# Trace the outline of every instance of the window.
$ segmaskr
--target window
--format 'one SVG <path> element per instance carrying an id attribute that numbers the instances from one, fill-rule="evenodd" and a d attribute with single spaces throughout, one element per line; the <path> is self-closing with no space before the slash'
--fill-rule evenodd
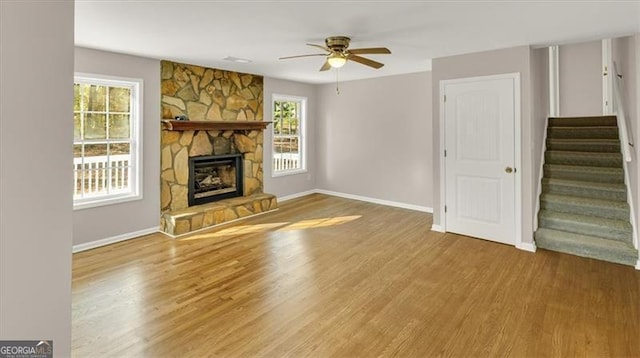
<path id="1" fill-rule="evenodd" d="M 306 98 L 287 96 L 273 95 L 273 102 L 272 128 L 273 134 L 273 176 L 283 175 L 303 172 L 306 171 L 305 148 L 306 142 L 304 137 L 306 110 Z"/>
<path id="2" fill-rule="evenodd" d="M 139 150 L 140 146 L 141 102 L 142 80 L 76 75 L 74 83 L 74 141 L 73 145 L 74 201 L 74 208 L 84 208 L 137 199 L 141 198 Z"/>

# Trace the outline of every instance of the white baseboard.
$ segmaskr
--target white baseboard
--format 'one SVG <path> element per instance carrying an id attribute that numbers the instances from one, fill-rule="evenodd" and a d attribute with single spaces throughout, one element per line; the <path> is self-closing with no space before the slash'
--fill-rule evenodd
<path id="1" fill-rule="evenodd" d="M 530 252 L 535 253 L 537 249 L 535 243 L 518 243 L 520 244 L 516 244 L 516 248 L 521 250 Z"/>
<path id="2" fill-rule="evenodd" d="M 441 232 L 441 233 L 445 233 L 445 231 L 443 227 L 439 225 L 433 224 L 431 228 L 432 231 Z"/>
<path id="3" fill-rule="evenodd" d="M 114 236 L 103 239 L 81 244 L 73 245 L 72 250 L 73 253 L 84 251 L 103 246 L 135 238 L 154 233 L 159 232 L 159 227 L 154 227 L 146 229 Z"/>
<path id="4" fill-rule="evenodd" d="M 411 204 L 385 200 L 362 196 L 332 191 L 321 189 L 316 189 L 314 193 L 317 193 L 349 199 L 367 202 L 382 205 L 395 207 L 424 212 L 433 213 L 433 208 Z"/>
<path id="5" fill-rule="evenodd" d="M 293 194 L 280 197 L 277 198 L 278 203 L 279 202 L 283 202 L 301 197 L 313 194 L 317 192 L 316 190 L 310 190 L 306 191 Z"/>
<path id="6" fill-rule="evenodd" d="M 635 267 L 636 270 L 640 270 L 640 259 L 639 258 L 636 264 Z"/>

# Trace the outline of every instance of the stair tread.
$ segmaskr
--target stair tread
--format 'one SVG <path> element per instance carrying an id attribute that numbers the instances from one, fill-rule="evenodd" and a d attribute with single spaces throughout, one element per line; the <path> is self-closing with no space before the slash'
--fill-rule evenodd
<path id="1" fill-rule="evenodd" d="M 542 193 L 541 196 L 541 200 L 546 201 L 551 201 L 572 204 L 595 207 L 601 207 L 611 209 L 629 210 L 628 203 L 622 201 L 602 199 L 590 198 L 567 195 L 556 194 L 546 193 Z"/>
<path id="2" fill-rule="evenodd" d="M 617 158 L 621 157 L 621 153 L 617 152 L 594 152 L 574 151 L 552 150 L 547 150 L 546 153 L 558 155 L 575 156 L 598 157 L 606 157 Z"/>
<path id="3" fill-rule="evenodd" d="M 593 142 L 600 144 L 619 144 L 619 139 L 597 138 L 548 138 L 547 141 L 563 143 L 580 143 L 578 144 Z"/>
<path id="4" fill-rule="evenodd" d="M 613 129 L 617 129 L 617 124 L 616 126 L 604 125 L 582 126 L 581 126 L 559 125 L 561 126 L 554 126 L 548 127 L 554 130 L 558 129 L 563 130 L 581 131 L 583 130 L 587 131 L 600 129 L 609 130 Z"/>
<path id="5" fill-rule="evenodd" d="M 543 183 L 550 184 L 581 187 L 588 188 L 601 189 L 615 191 L 626 191 L 626 187 L 625 184 L 617 183 L 608 183 L 594 182 L 574 180 L 563 179 L 547 178 L 542 178 Z"/>
<path id="6" fill-rule="evenodd" d="M 535 234 L 536 245 L 541 248 L 553 250 L 581 256 L 629 265 L 634 265 L 638 257 L 638 252 L 631 243 L 606 239 L 592 236 L 572 233 L 559 230 L 544 228 L 539 228 Z"/>
<path id="7" fill-rule="evenodd" d="M 599 115 L 597 116 L 557 116 L 549 117 L 549 119 L 576 119 L 580 120 L 599 119 L 616 119 L 616 115 Z"/>
<path id="8" fill-rule="evenodd" d="M 556 220 L 567 222 L 579 223 L 586 226 L 601 227 L 606 227 L 611 230 L 615 230 L 621 232 L 632 232 L 632 227 L 629 220 L 623 220 L 613 219 L 576 214 L 572 214 L 553 211 L 545 210 L 540 210 L 540 217 L 545 219 Z"/>
<path id="9" fill-rule="evenodd" d="M 577 172 L 581 172 L 609 174 L 612 173 L 619 174 L 623 174 L 624 172 L 622 168 L 614 167 L 606 167 L 588 166 L 576 165 L 554 164 L 544 164 L 545 169 L 557 170 Z"/>

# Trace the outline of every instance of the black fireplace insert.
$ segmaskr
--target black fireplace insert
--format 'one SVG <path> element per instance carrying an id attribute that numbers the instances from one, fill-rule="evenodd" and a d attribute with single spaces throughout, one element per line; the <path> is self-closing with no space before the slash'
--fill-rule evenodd
<path id="1" fill-rule="evenodd" d="M 189 187 L 188 202 L 189 206 L 198 205 L 223 199 L 242 196 L 243 194 L 243 175 L 242 154 L 228 154 L 230 155 L 199 156 L 189 158 Z"/>

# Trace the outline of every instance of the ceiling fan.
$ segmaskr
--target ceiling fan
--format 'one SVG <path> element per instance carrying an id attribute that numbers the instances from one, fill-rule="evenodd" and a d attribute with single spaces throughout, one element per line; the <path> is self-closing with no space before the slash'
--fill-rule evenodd
<path id="1" fill-rule="evenodd" d="M 385 64 L 360 56 L 363 54 L 391 54 L 390 50 L 384 47 L 370 48 L 348 49 L 350 41 L 350 37 L 340 36 L 333 36 L 325 39 L 325 46 L 307 43 L 308 46 L 316 47 L 328 52 L 325 54 L 311 54 L 283 57 L 279 60 L 305 57 L 320 56 L 326 56 L 325 62 L 319 71 L 325 71 L 331 68 L 341 68 L 349 60 L 377 69 L 381 68 Z"/>

